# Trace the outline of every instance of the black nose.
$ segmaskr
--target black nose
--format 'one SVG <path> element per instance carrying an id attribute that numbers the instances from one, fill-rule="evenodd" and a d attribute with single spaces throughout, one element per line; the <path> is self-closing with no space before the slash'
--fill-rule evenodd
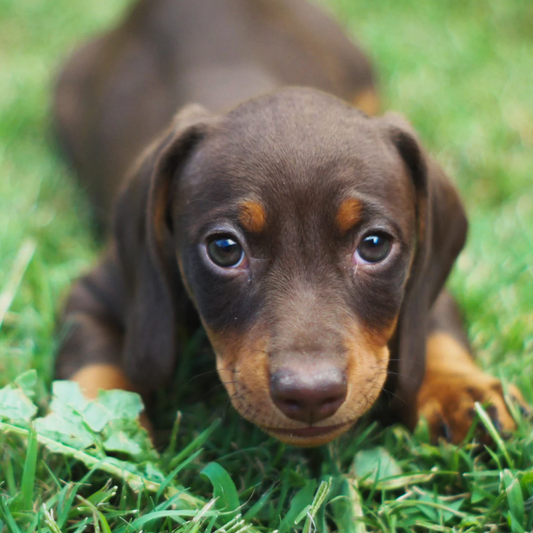
<path id="1" fill-rule="evenodd" d="M 294 420 L 312 424 L 332 416 L 339 408 L 346 398 L 347 388 L 344 373 L 336 367 L 313 364 L 306 368 L 299 368 L 289 367 L 280 369 L 271 376 L 270 385 L 270 391 L 273 402 L 286 416 Z"/>

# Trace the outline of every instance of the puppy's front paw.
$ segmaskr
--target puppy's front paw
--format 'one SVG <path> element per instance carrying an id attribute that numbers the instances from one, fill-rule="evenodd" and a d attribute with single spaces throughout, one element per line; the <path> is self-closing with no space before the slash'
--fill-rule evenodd
<path id="1" fill-rule="evenodd" d="M 455 444 L 460 443 L 468 434 L 476 413 L 474 406 L 476 401 L 483 404 L 495 427 L 501 433 L 506 434 L 516 429 L 516 424 L 506 404 L 501 382 L 497 379 L 483 372 L 475 367 L 471 367 L 468 372 L 452 372 L 441 372 L 437 374 L 430 374 L 424 382 L 418 397 L 418 414 L 427 420 L 432 441 L 436 441 L 441 437 Z M 509 392 L 511 396 L 523 410 L 527 410 L 526 404 L 521 394 L 515 386 L 509 386 Z"/>
<path id="2" fill-rule="evenodd" d="M 451 442 L 458 443 L 465 438 L 469 431 L 475 416 L 475 403 L 478 402 L 484 405 L 497 430 L 504 434 L 516 430 L 516 424 L 507 406 L 501 382 L 497 379 L 487 374 L 476 366 L 469 351 L 460 343 L 450 335 L 438 332 L 428 338 L 426 361 L 426 375 L 418 395 L 417 408 L 419 416 L 425 418 L 429 425 L 431 439 L 435 441 L 442 437 Z M 513 386 L 509 386 L 508 392 L 512 400 L 516 402 L 523 412 L 527 413 L 529 409 L 519 390 Z"/>

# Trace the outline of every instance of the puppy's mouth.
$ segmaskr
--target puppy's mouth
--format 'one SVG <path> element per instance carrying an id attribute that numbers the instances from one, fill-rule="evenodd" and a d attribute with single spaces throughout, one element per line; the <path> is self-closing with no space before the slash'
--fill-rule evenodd
<path id="1" fill-rule="evenodd" d="M 311 426 L 303 428 L 276 428 L 264 426 L 261 428 L 266 432 L 284 442 L 300 446 L 319 446 L 327 443 L 333 440 L 350 428 L 355 422 L 346 422 L 344 423 L 328 426 Z"/>

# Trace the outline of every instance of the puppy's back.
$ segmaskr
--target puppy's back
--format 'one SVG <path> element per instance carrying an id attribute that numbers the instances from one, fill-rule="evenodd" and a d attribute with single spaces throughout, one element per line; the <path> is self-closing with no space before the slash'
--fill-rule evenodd
<path id="1" fill-rule="evenodd" d="M 128 168 L 143 149 L 167 124 L 180 107 L 191 102 L 197 102 L 214 111 L 234 106 L 241 101 L 285 85 L 299 85 L 315 87 L 352 102 L 360 102 L 372 113 L 376 105 L 374 77 L 370 63 L 360 49 L 346 37 L 339 25 L 320 9 L 304 0 L 141 0 L 118 27 L 80 47 L 67 62 L 57 81 L 54 110 L 56 131 L 73 167 L 90 196 L 98 220 L 105 226 L 118 188 Z"/>

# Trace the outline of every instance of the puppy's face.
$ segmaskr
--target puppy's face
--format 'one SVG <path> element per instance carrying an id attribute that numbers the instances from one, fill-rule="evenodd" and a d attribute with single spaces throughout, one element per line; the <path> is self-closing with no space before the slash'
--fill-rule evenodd
<path id="1" fill-rule="evenodd" d="M 414 250 L 416 230 L 416 190 L 380 119 L 370 119 L 335 99 L 316 93 L 284 91 L 247 102 L 225 116 L 198 146 L 188 160 L 173 195 L 172 219 L 178 263 L 185 285 L 198 310 L 217 357 L 218 372 L 238 413 L 282 441 L 304 446 L 322 445 L 349 429 L 377 398 L 386 379 L 389 356 L 388 345 L 396 326 Z"/>

